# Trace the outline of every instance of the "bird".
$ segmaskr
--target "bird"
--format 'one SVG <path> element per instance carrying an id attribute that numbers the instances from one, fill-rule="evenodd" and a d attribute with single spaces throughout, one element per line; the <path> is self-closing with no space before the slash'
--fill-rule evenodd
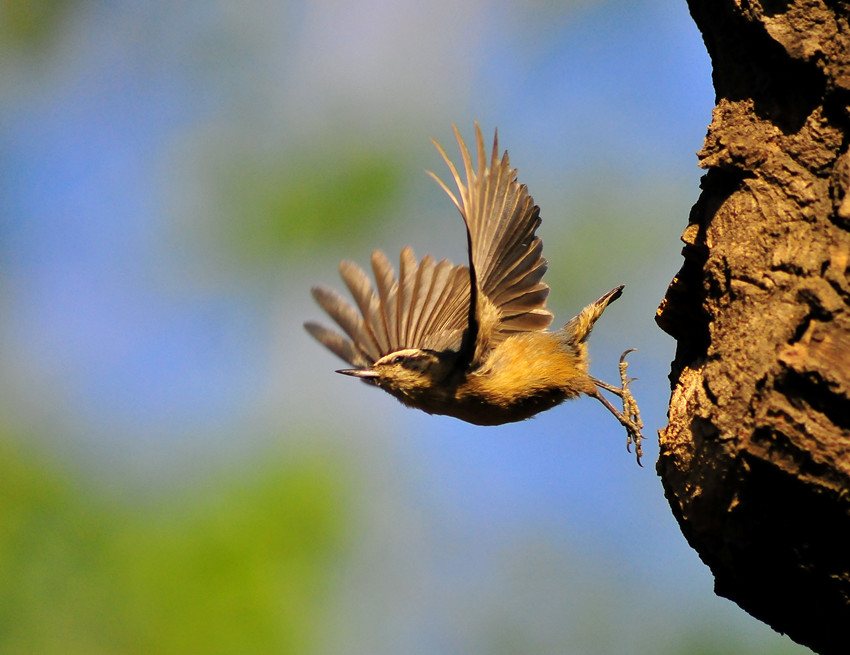
<path id="1" fill-rule="evenodd" d="M 489 159 L 479 124 L 475 121 L 476 155 L 475 162 L 456 125 L 452 126 L 459 147 L 465 180 L 440 143 L 431 139 L 447 166 L 457 188 L 457 195 L 434 172 L 426 171 L 452 200 L 465 223 L 468 260 L 466 266 L 426 255 L 419 262 L 409 245 L 401 250 L 398 276 L 384 253 L 376 249 L 371 257 L 375 288 L 364 270 L 348 259 L 340 264 L 339 272 L 353 299 L 355 307 L 335 291 L 323 286 L 312 287 L 312 297 L 345 334 L 308 320 L 304 325 L 308 333 L 352 367 L 336 371 L 387 391 L 405 405 L 433 414 L 448 415 L 475 425 L 491 426 L 524 420 L 582 394 L 599 400 L 627 431 L 627 450 L 634 444 L 637 462 L 640 466 L 643 422 L 629 386 L 626 357 L 634 348 L 624 351 L 619 360 L 620 386 L 608 384 L 590 375 L 587 341 L 593 327 L 607 307 L 622 295 L 623 284 L 614 288 L 586 306 L 556 331 L 547 330 L 555 315 L 545 306 L 550 287 L 542 279 L 548 267 L 536 229 L 541 225 L 540 210 L 511 167 L 507 150 L 500 157 L 497 129 Z M 611 393 L 623 400 L 620 412 L 601 392 Z"/>

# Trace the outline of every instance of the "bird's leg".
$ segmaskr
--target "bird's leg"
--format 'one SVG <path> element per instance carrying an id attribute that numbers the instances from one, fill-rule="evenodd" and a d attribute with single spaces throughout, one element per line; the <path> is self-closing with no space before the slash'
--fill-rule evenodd
<path id="1" fill-rule="evenodd" d="M 635 348 L 630 348 L 621 355 L 618 366 L 622 385 L 621 391 L 622 391 L 621 397 L 623 402 L 623 412 L 638 429 L 638 436 L 643 426 L 638 406 L 629 388 L 629 384 L 637 378 L 628 378 L 627 373 L 628 364 L 625 359 L 628 354 L 636 350 Z M 639 443 L 636 443 L 636 449 L 639 448 Z"/>
<path id="2" fill-rule="evenodd" d="M 622 354 L 619 361 L 619 369 L 621 381 L 621 387 L 615 387 L 595 378 L 590 377 L 595 386 L 594 392 L 589 394 L 598 399 L 621 423 L 627 429 L 627 449 L 631 452 L 630 444 L 635 443 L 635 452 L 638 464 L 641 465 L 642 450 L 641 443 L 643 437 L 641 433 L 643 425 L 637 404 L 628 386 L 634 379 L 628 378 L 626 356 L 635 349 L 629 349 Z M 601 389 L 606 390 L 620 397 L 623 403 L 623 412 L 618 411 L 598 390 Z"/>

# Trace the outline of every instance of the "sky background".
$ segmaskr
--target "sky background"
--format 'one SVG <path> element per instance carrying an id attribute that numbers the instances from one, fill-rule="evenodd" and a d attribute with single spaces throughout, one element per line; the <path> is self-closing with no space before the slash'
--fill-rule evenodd
<path id="1" fill-rule="evenodd" d="M 712 591 L 712 577 L 677 528 L 654 470 L 657 430 L 664 426 L 674 342 L 654 325 L 654 311 L 681 262 L 679 237 L 700 189 L 696 157 L 714 106 L 708 57 L 683 1 L 467 2 L 168 2 L 32 0 L 0 3 L 0 461 L 0 652 L 594 653 L 805 653 Z M 402 245 L 460 262 L 466 258 L 462 221 L 425 169 L 448 177 L 431 137 L 457 159 L 451 124 L 470 140 L 477 119 L 488 141 L 495 127 L 540 209 L 556 325 L 619 283 L 627 289 L 596 326 L 590 347 L 593 375 L 614 383 L 620 352 L 634 346 L 629 368 L 645 425 L 644 469 L 625 450 L 625 432 L 598 402 L 576 400 L 521 424 L 486 429 L 406 409 L 384 393 L 332 372 L 341 364 L 303 331 L 301 322 L 323 318 L 308 292 L 314 283 L 341 288 L 336 265 L 345 257 L 365 265 L 376 247 L 395 260 Z"/>

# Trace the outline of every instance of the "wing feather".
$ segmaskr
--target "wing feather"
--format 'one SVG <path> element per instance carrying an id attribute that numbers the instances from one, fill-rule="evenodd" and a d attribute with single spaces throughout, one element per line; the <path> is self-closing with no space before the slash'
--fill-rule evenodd
<path id="1" fill-rule="evenodd" d="M 304 323 L 304 325 L 308 332 L 322 344 L 342 359 L 355 367 L 364 368 L 371 364 L 370 358 L 364 357 L 362 352 L 356 347 L 354 343 L 341 335 L 321 325 L 311 322 Z"/>
<path id="2" fill-rule="evenodd" d="M 398 280 L 390 263 L 383 253 L 375 251 L 372 256 L 372 266 L 375 279 L 374 289 L 366 273 L 353 262 L 345 261 L 340 265 L 340 273 L 354 299 L 357 309 L 350 305 L 336 292 L 322 287 L 314 287 L 313 294 L 317 302 L 340 327 L 348 338 L 316 323 L 305 323 L 305 327 L 310 334 L 337 355 L 354 366 L 362 368 L 370 366 L 382 356 L 405 348 L 427 348 L 437 350 L 458 350 L 466 326 L 469 302 L 469 276 L 467 267 L 442 260 L 437 264 L 428 254 L 418 264 L 411 248 L 402 249 Z"/>
<path id="3" fill-rule="evenodd" d="M 372 266 L 378 290 L 379 306 L 377 326 L 385 338 L 385 343 L 391 348 L 393 344 L 397 342 L 396 335 L 396 321 L 397 313 L 396 309 L 398 288 L 393 267 L 382 251 L 373 251 L 371 259 Z"/>
<path id="4" fill-rule="evenodd" d="M 311 292 L 317 302 L 344 331 L 361 352 L 368 357 L 374 357 L 378 352 L 374 344 L 368 336 L 363 320 L 356 310 L 352 307 L 338 294 L 334 291 L 323 287 L 314 287 Z"/>
<path id="5" fill-rule="evenodd" d="M 397 304 L 397 329 L 396 338 L 399 343 L 408 341 L 411 333 L 411 325 L 414 309 L 412 304 L 414 299 L 416 277 L 416 261 L 414 253 L 410 247 L 406 247 L 401 250 L 400 260 L 399 283 L 399 298 Z"/>
<path id="6" fill-rule="evenodd" d="M 439 350 L 458 347 L 453 337 L 448 335 L 440 336 L 442 330 L 453 330 L 459 327 L 461 331 L 466 327 L 468 304 L 468 274 L 465 267 L 454 265 L 445 259 L 436 264 L 430 256 L 425 256 L 420 267 L 426 267 L 429 272 L 427 279 L 423 276 L 423 285 L 420 290 L 422 301 L 418 313 L 416 330 L 411 334 L 411 339 L 418 347 Z M 465 293 L 465 300 L 457 300 Z"/>
<path id="7" fill-rule="evenodd" d="M 435 274 L 435 264 L 433 258 L 429 255 L 425 255 L 416 270 L 415 280 L 412 295 L 412 300 L 409 317 L 410 321 L 408 335 L 411 342 L 418 343 L 422 340 L 419 328 L 424 309 L 429 301 Z"/>
<path id="8" fill-rule="evenodd" d="M 345 260 L 340 265 L 340 273 L 354 299 L 363 317 L 366 330 L 375 350 L 380 353 L 385 352 L 388 346 L 388 341 L 382 331 L 383 321 L 378 318 L 380 312 L 379 301 L 375 295 L 368 277 L 362 269 L 352 262 Z"/>
<path id="9" fill-rule="evenodd" d="M 469 362 L 513 332 L 545 330 L 554 316 L 546 307 L 549 286 L 542 280 L 548 265 L 542 254 L 542 242 L 535 233 L 540 224 L 539 210 L 525 187 L 517 181 L 515 169 L 511 169 L 507 151 L 500 158 L 497 133 L 488 159 L 480 127 L 475 123 L 476 154 L 474 159 L 456 127 L 452 126 L 460 149 L 462 174 L 437 141 L 433 141 L 452 176 L 458 194 L 433 173 L 429 172 L 459 210 L 466 226 L 469 249 L 469 266 L 455 265 L 447 260 L 436 261 L 428 255 L 418 262 L 409 246 L 401 250 L 398 279 L 385 254 L 375 250 L 371 259 L 375 287 L 364 270 L 348 260 L 341 263 L 340 273 L 354 300 L 357 309 L 343 300 L 337 293 L 319 286 L 312 291 L 319 305 L 341 327 L 346 337 L 315 323 L 304 324 L 308 332 L 337 355 L 356 367 L 367 367 L 386 354 L 409 348 L 459 351 L 458 362 Z M 474 299 L 474 313 L 470 306 Z"/>
<path id="10" fill-rule="evenodd" d="M 535 233 L 541 222 L 538 209 L 525 186 L 517 181 L 516 170 L 511 168 L 507 151 L 499 158 L 498 133 L 494 137 L 490 158 L 487 162 L 484 140 L 477 122 L 475 128 L 477 171 L 473 166 L 473 159 L 457 128 L 453 127 L 459 147 L 465 181 L 442 147 L 434 143 L 448 167 L 457 189 L 457 196 L 436 175 L 432 175 L 458 208 L 464 220 L 471 243 L 471 260 L 476 272 L 479 295 L 477 314 L 479 322 L 490 315 L 496 316 L 495 324 L 482 329 L 493 345 L 514 331 L 546 329 L 553 317 L 545 305 L 549 287 L 542 280 L 548 265 L 542 254 L 542 242 Z M 487 312 L 485 304 L 492 305 L 497 312 Z"/>

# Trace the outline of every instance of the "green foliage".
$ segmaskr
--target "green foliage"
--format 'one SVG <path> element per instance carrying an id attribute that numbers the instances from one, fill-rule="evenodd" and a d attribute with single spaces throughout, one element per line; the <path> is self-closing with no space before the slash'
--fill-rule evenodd
<path id="1" fill-rule="evenodd" d="M 357 234 L 365 232 L 381 218 L 393 199 L 399 195 L 402 165 L 395 157 L 363 147 L 332 153 L 290 153 L 278 160 L 265 161 L 229 159 L 225 171 L 213 175 L 221 181 L 217 186 L 221 195 L 223 238 L 250 262 L 260 261 L 324 242 L 348 239 Z"/>
<path id="2" fill-rule="evenodd" d="M 227 480 L 209 479 L 189 495 L 159 494 L 154 502 L 143 507 L 109 500 L 95 486 L 87 487 L 78 476 L 23 454 L 6 443 L 0 446 L 0 653 L 182 653 L 309 652 L 323 619 L 322 606 L 332 591 L 330 583 L 346 532 L 344 479 L 334 462 L 315 456 L 283 464 L 273 457 L 267 464 L 226 474 Z"/>
<path id="3" fill-rule="evenodd" d="M 36 47 L 44 45 L 54 34 L 64 16 L 71 8 L 72 3 L 65 0 L 0 0 L 0 40 L 10 42 L 16 45 Z"/>

